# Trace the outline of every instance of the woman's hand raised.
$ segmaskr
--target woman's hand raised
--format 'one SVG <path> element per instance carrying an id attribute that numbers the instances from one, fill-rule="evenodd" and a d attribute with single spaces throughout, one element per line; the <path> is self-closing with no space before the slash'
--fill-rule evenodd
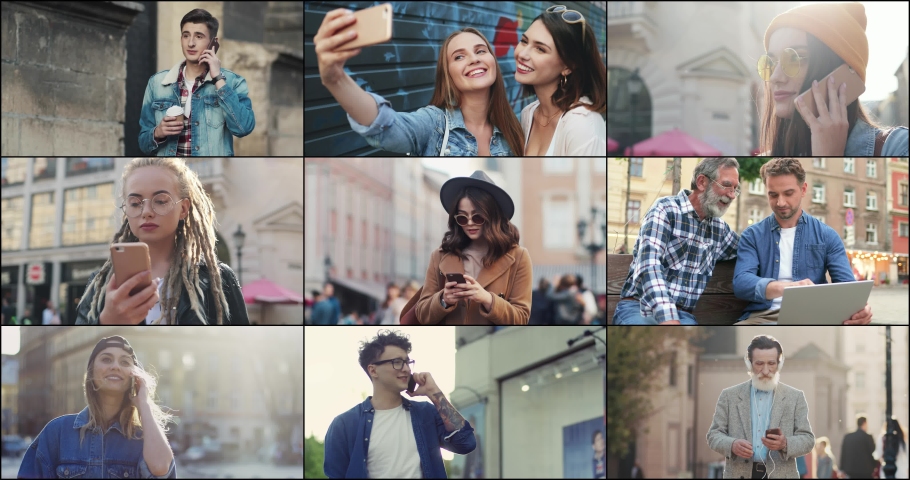
<path id="1" fill-rule="evenodd" d="M 322 84 L 326 86 L 338 83 L 345 75 L 343 68 L 346 61 L 361 52 L 360 48 L 352 50 L 338 50 L 344 45 L 357 37 L 357 31 L 352 31 L 345 34 L 337 34 L 338 31 L 355 23 L 356 19 L 351 11 L 346 9 L 336 9 L 327 13 L 318 31 L 313 40 Z"/>
<path id="2" fill-rule="evenodd" d="M 843 156 L 845 149 L 849 128 L 846 101 L 846 84 L 836 86 L 833 82 L 833 77 L 829 77 L 827 89 L 828 97 L 827 102 L 817 82 L 813 81 L 812 92 L 819 114 L 817 118 L 799 98 L 795 102 L 800 114 L 810 128 L 811 136 L 811 156 Z"/>
<path id="3" fill-rule="evenodd" d="M 99 317 L 99 323 L 105 325 L 125 324 L 134 325 L 143 321 L 152 307 L 159 301 L 159 295 L 157 289 L 159 283 L 157 279 L 152 280 L 150 272 L 146 271 L 137 274 L 128 279 L 115 289 L 116 279 L 114 273 L 106 288 L 104 308 Z M 149 285 L 130 297 L 131 290 L 147 280 L 151 280 Z"/>

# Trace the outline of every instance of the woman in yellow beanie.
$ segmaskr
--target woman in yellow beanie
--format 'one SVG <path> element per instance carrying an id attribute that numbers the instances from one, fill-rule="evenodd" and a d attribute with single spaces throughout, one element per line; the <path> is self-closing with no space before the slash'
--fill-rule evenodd
<path id="1" fill-rule="evenodd" d="M 824 80 L 827 75 L 845 63 L 864 81 L 869 52 L 866 30 L 866 18 L 863 4 L 855 2 L 836 4 L 815 4 L 796 7 L 775 17 L 764 34 L 764 46 L 767 53 L 758 60 L 758 71 L 766 86 L 765 95 L 766 107 L 761 120 L 760 151 L 773 156 L 908 156 L 908 127 L 886 128 L 873 122 L 858 99 L 846 104 L 845 85 L 828 84 L 828 98 L 815 93 L 818 115 L 813 114 L 806 106 L 795 101 L 798 95 L 810 89 L 817 90 L 815 83 Z"/>

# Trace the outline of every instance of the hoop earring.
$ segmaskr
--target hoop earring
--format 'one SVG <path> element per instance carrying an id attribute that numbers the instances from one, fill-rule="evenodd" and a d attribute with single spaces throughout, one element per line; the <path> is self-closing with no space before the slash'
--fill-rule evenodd
<path id="1" fill-rule="evenodd" d="M 564 89 L 567 83 L 567 76 L 565 75 L 563 75 L 563 80 L 560 84 L 560 89 Z"/>
<path id="2" fill-rule="evenodd" d="M 90 382 L 94 391 L 100 391 L 100 389 L 96 387 L 93 380 L 90 380 Z"/>

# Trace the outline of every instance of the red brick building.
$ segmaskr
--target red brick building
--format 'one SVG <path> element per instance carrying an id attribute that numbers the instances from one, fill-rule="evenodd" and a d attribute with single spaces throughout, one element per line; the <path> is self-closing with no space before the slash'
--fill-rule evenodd
<path id="1" fill-rule="evenodd" d="M 888 215 L 891 238 L 892 252 L 891 271 L 889 277 L 902 283 L 908 281 L 908 253 L 910 253 L 910 220 L 908 216 L 910 212 L 910 173 L 908 173 L 908 158 L 888 158 L 887 163 L 887 183 Z"/>

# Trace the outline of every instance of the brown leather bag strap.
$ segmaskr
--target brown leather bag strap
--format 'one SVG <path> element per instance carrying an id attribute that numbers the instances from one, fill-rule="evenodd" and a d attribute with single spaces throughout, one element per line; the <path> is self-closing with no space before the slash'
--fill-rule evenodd
<path id="1" fill-rule="evenodd" d="M 893 129 L 894 128 L 887 128 L 887 129 L 877 132 L 874 149 L 874 157 L 880 157 L 883 146 L 885 143 L 887 138 Z"/>

